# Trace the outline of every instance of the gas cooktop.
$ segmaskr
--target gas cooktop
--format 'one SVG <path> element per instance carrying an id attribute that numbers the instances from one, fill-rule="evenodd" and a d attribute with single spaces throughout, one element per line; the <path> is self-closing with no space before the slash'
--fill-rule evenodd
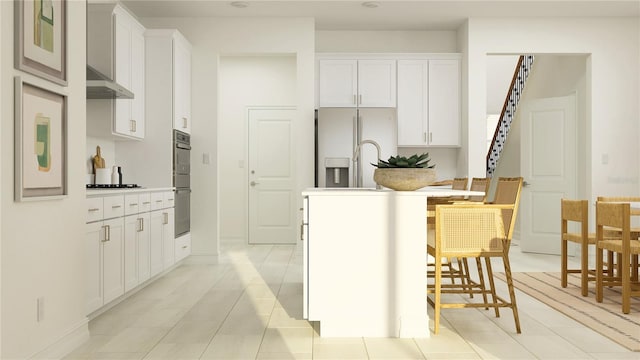
<path id="1" fill-rule="evenodd" d="M 86 184 L 86 188 L 89 189 L 113 189 L 132 188 L 140 188 L 140 186 L 136 184 Z"/>

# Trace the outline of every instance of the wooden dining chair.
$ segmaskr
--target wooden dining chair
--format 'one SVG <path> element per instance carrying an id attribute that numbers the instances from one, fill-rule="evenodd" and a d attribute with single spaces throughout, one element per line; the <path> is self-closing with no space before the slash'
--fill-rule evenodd
<path id="1" fill-rule="evenodd" d="M 588 200 L 579 200 L 561 199 L 561 287 L 567 288 L 567 279 L 569 273 L 581 273 L 581 292 L 582 296 L 588 296 L 588 281 L 595 281 L 595 269 L 588 269 L 588 250 L 590 245 L 595 246 L 596 238 L 595 233 L 588 233 Z M 577 243 L 580 247 L 580 256 L 581 264 L 580 269 L 568 269 L 568 242 Z M 568 226 L 573 223 L 580 226 L 579 232 L 570 232 Z"/>
<path id="2" fill-rule="evenodd" d="M 433 276 L 433 284 L 428 285 L 427 293 L 434 295 L 427 300 L 435 309 L 434 324 L 434 333 L 438 334 L 440 308 L 479 307 L 494 307 L 496 317 L 500 316 L 499 307 L 508 307 L 512 309 L 517 333 L 521 332 L 508 254 L 518 210 L 523 179 L 519 178 L 499 178 L 496 193 L 496 204 L 460 203 L 436 206 L 435 227 L 435 236 L 427 238 L 427 251 L 435 260 L 435 268 Z M 478 266 L 478 281 L 464 287 L 451 284 L 442 284 L 442 257 L 475 258 Z M 490 260 L 493 256 L 502 258 L 509 292 L 509 301 L 496 294 L 494 278 Z M 483 303 L 442 303 L 441 298 L 442 293 L 478 293 L 483 295 Z M 480 258 L 485 259 L 489 287 L 486 289 Z M 491 302 L 487 299 L 490 294 Z"/>
<path id="3" fill-rule="evenodd" d="M 604 286 L 622 286 L 622 312 L 626 314 L 630 313 L 630 298 L 640 296 L 640 284 L 636 281 L 632 283 L 631 272 L 630 259 L 632 255 L 636 256 L 640 254 L 640 241 L 636 239 L 631 240 L 630 215 L 630 203 L 617 203 L 603 202 L 597 201 L 596 206 L 596 297 L 597 302 L 602 302 Z M 617 273 L 612 276 L 604 276 L 604 251 L 611 251 L 620 254 L 620 266 Z M 605 227 L 618 229 L 620 233 L 620 239 L 605 238 Z"/>
<path id="4" fill-rule="evenodd" d="M 640 197 L 630 196 L 598 196 L 597 201 L 603 202 L 626 203 L 640 203 Z M 634 270 L 632 273 L 632 281 L 639 281 L 640 264 L 638 255 L 634 255 L 631 260 L 631 266 Z M 606 266 L 607 264 L 607 271 L 610 276 L 613 275 L 614 263 L 618 264 L 618 268 L 621 266 L 619 257 L 622 255 L 618 254 L 618 261 L 615 262 L 613 256 L 613 252 L 608 252 Z M 620 237 L 619 231 L 605 228 L 604 233 L 605 238 L 615 238 Z M 633 239 L 640 239 L 640 228 L 631 226 L 630 231 L 630 237 Z M 640 209 L 630 207 L 630 216 L 640 216 Z"/>

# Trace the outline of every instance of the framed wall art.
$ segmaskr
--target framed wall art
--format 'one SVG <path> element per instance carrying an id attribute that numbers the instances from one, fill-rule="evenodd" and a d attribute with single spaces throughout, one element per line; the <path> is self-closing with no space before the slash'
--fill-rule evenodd
<path id="1" fill-rule="evenodd" d="M 15 68 L 27 72 L 64 86 L 67 86 L 66 55 L 66 0 L 16 0 L 14 4 L 15 12 Z"/>
<path id="2" fill-rule="evenodd" d="M 60 198 L 67 195 L 67 96 L 59 93 L 24 82 L 21 77 L 15 77 L 15 140 L 14 160 L 15 168 L 15 201 L 44 200 Z"/>

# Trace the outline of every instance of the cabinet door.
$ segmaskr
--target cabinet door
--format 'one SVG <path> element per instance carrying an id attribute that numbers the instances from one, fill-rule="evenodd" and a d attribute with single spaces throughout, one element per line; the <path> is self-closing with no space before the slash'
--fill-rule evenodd
<path id="1" fill-rule="evenodd" d="M 126 216 L 124 220 L 124 291 L 126 292 L 134 288 L 138 285 L 138 234 L 141 227 L 138 215 Z"/>
<path id="2" fill-rule="evenodd" d="M 320 107 L 357 107 L 357 60 L 319 60 L 319 103 Z"/>
<path id="3" fill-rule="evenodd" d="M 398 60 L 397 71 L 397 110 L 398 132 L 398 146 L 425 146 L 427 143 L 427 139 L 428 93 L 428 60 Z"/>
<path id="4" fill-rule="evenodd" d="M 395 60 L 358 60 L 358 107 L 396 107 L 396 64 Z"/>
<path id="5" fill-rule="evenodd" d="M 428 115 L 428 143 L 432 146 L 460 146 L 460 65 L 459 60 L 455 59 L 449 60 L 429 60 Z"/>
<path id="6" fill-rule="evenodd" d="M 104 302 L 105 304 L 124 294 L 124 266 L 123 262 L 124 232 L 124 218 L 118 218 L 110 220 L 103 221 L 106 228 L 106 239 L 102 242 L 103 274 L 103 280 Z"/>
<path id="7" fill-rule="evenodd" d="M 150 214 L 150 251 L 149 255 L 150 269 L 150 276 L 153 276 L 159 273 L 163 270 L 163 233 L 164 219 L 163 210 L 153 211 Z"/>
<path id="8" fill-rule="evenodd" d="M 85 241 L 85 276 L 86 298 L 86 314 L 89 314 L 102 306 L 103 304 L 102 269 L 102 258 L 101 253 L 102 241 L 104 238 L 104 231 L 102 221 L 86 224 Z"/>
<path id="9" fill-rule="evenodd" d="M 163 235 L 163 246 L 164 268 L 167 269 L 175 263 L 175 229 L 174 208 L 168 208 L 162 211 L 164 217 L 163 230 L 162 237 Z"/>
<path id="10" fill-rule="evenodd" d="M 142 283 L 150 278 L 150 238 L 151 234 L 150 227 L 151 227 L 150 220 L 150 212 L 138 214 L 140 221 L 141 229 L 138 233 L 137 242 L 137 252 L 138 258 L 137 262 L 138 270 L 138 282 Z"/>
<path id="11" fill-rule="evenodd" d="M 121 85 L 128 89 L 131 89 L 131 25 L 127 18 L 123 14 L 117 13 L 115 17 L 115 80 Z M 133 123 L 131 117 L 132 99 L 115 99 L 115 118 L 113 124 L 113 132 L 125 135 L 130 135 L 133 128 Z"/>
<path id="12" fill-rule="evenodd" d="M 131 136 L 139 138 L 144 138 L 145 132 L 145 72 L 144 68 L 145 60 L 145 46 L 144 33 L 140 29 L 134 28 L 131 33 L 131 85 L 130 90 L 133 92 L 135 97 L 131 100 L 131 113 L 132 127 Z"/>
<path id="13" fill-rule="evenodd" d="M 174 39 L 174 113 L 174 128 L 187 133 L 191 132 L 191 56 L 190 51 L 186 45 L 179 39 Z"/>

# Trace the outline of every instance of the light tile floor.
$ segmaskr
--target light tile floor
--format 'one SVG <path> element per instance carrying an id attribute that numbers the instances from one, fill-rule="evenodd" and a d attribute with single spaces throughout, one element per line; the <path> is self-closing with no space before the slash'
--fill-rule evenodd
<path id="1" fill-rule="evenodd" d="M 640 359 L 640 354 L 631 352 L 521 292 L 516 292 L 523 333 L 516 335 L 511 311 L 504 309 L 500 318 L 494 318 L 493 312 L 480 309 L 445 309 L 439 335 L 424 339 L 332 338 L 323 338 L 318 335 L 318 325 L 301 319 L 302 307 L 302 254 L 300 246 L 249 246 L 232 242 L 222 244 L 221 255 L 208 263 L 199 263 L 194 258 L 89 322 L 90 339 L 64 359 L 340 359 L 632 359 Z M 560 257 L 521 253 L 516 245 L 510 250 L 513 271 L 558 271 Z M 498 280 L 499 293 L 506 294 L 506 286 Z"/>

